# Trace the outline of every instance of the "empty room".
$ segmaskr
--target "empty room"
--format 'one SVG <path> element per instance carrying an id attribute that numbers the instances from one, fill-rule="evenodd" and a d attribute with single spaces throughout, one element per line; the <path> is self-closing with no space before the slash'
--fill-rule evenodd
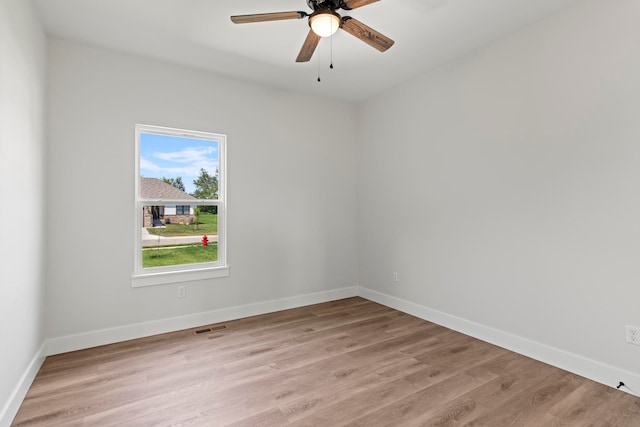
<path id="1" fill-rule="evenodd" d="M 640 426 L 640 0 L 0 0 L 0 255 L 0 426 L 340 426 Z"/>

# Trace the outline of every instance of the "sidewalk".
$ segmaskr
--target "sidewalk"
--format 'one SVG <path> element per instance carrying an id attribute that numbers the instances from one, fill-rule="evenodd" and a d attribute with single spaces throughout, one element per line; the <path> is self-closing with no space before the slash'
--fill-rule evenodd
<path id="1" fill-rule="evenodd" d="M 175 245 L 194 243 L 201 243 L 203 235 L 183 236 L 170 237 L 160 236 L 156 236 L 149 233 L 146 228 L 142 228 L 142 247 L 154 246 Z M 218 241 L 218 235 L 207 235 L 209 243 Z"/>

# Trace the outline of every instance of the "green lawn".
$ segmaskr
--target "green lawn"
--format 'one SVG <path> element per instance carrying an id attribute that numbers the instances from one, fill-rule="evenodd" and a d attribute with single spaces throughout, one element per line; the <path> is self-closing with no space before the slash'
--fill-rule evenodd
<path id="1" fill-rule="evenodd" d="M 167 224 L 165 228 L 158 228 L 148 227 L 147 229 L 150 234 L 155 235 L 160 235 L 168 237 L 177 236 L 188 236 L 201 234 L 216 235 L 218 232 L 218 214 L 202 213 L 199 216 L 199 224 L 193 224 L 189 225 L 183 224 Z"/>
<path id="2" fill-rule="evenodd" d="M 218 261 L 218 247 L 217 242 L 212 242 L 205 248 L 201 244 L 180 246 L 149 248 L 142 251 L 142 258 L 143 268 L 177 265 Z"/>

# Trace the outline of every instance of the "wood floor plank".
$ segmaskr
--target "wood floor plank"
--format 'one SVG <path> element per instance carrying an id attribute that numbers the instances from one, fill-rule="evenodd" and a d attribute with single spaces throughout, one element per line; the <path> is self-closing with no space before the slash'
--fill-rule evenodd
<path id="1" fill-rule="evenodd" d="M 623 397 L 613 389 L 597 383 L 584 383 L 550 409 L 549 413 L 558 419 L 565 423 L 572 423 L 576 425 L 580 424 L 587 425 L 597 418 L 602 411 L 606 411 L 611 404 L 615 403 L 617 399 Z"/>
<path id="2" fill-rule="evenodd" d="M 14 426 L 153 426 L 164 425 L 201 426 L 337 426 L 341 425 L 394 426 L 587 426 L 640 427 L 640 399 L 633 396 L 420 319 L 361 298 L 351 298 L 170 333 L 48 357 L 40 369 L 13 422 Z M 194 331 L 210 328 L 200 335 Z"/>
<path id="3" fill-rule="evenodd" d="M 481 381 L 474 378 L 464 373 L 458 373 L 434 384 L 420 389 L 408 396 L 383 406 L 379 409 L 346 425 L 351 426 L 373 426 L 422 425 L 433 413 L 448 402 L 481 385 Z"/>
<path id="4" fill-rule="evenodd" d="M 516 394 L 502 404 L 465 424 L 469 426 L 484 426 L 491 422 L 495 425 L 522 426 L 532 423 L 539 422 L 541 418 L 545 417 L 553 404 L 561 400 L 571 393 L 577 387 L 579 380 L 577 376 L 563 371 L 554 369 L 544 380 Z"/>
<path id="5" fill-rule="evenodd" d="M 310 418 L 298 424 L 309 424 L 309 419 L 315 420 L 322 419 L 326 420 L 337 415 L 345 419 L 343 408 L 348 408 L 350 412 L 355 414 L 354 419 L 364 413 L 363 404 L 372 406 L 373 410 L 380 404 L 379 400 L 373 398 L 377 389 L 383 390 L 390 390 L 397 387 L 396 383 L 401 384 L 406 393 L 417 389 L 402 379 L 409 373 L 419 371 L 426 368 L 424 364 L 406 356 L 397 353 L 363 363 L 357 359 L 350 357 L 350 361 L 333 373 L 339 380 L 329 393 L 325 390 L 316 387 L 313 392 L 288 404 L 279 406 L 290 421 L 297 421 L 305 417 Z M 355 410 L 356 406 L 360 405 L 359 409 Z"/>
<path id="6" fill-rule="evenodd" d="M 338 396 L 335 402 L 321 409 L 319 408 L 309 413 L 307 417 L 295 421 L 290 425 L 299 426 L 329 426 L 344 425 L 355 420 L 363 415 L 372 413 L 382 406 L 399 400 L 415 392 L 416 388 L 401 378 L 391 382 L 374 385 L 365 390 L 360 391 Z"/>
<path id="7" fill-rule="evenodd" d="M 635 397 L 627 394 L 623 394 L 605 411 L 602 411 L 600 415 L 594 421 L 593 425 L 598 427 L 603 426 L 630 427 L 635 427 L 640 426 L 640 398 Z"/>

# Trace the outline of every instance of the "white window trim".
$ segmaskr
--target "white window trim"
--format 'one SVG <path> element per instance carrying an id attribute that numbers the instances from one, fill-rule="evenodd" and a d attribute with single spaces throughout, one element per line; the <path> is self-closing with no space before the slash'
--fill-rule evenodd
<path id="1" fill-rule="evenodd" d="M 226 135 L 148 125 L 136 124 L 135 129 L 135 184 L 134 217 L 135 230 L 134 243 L 134 271 L 131 278 L 131 287 L 141 287 L 217 278 L 229 276 L 229 267 L 227 263 L 227 240 L 226 236 L 227 212 L 226 193 L 227 185 L 226 162 Z M 197 205 L 218 205 L 218 258 L 217 262 L 170 266 L 166 267 L 142 268 L 142 238 L 141 233 L 142 225 L 142 206 L 152 203 L 166 205 L 193 204 L 193 200 L 164 202 L 160 200 L 144 199 L 140 197 L 140 133 L 153 133 L 218 141 L 218 178 L 218 200 L 199 200 Z"/>

